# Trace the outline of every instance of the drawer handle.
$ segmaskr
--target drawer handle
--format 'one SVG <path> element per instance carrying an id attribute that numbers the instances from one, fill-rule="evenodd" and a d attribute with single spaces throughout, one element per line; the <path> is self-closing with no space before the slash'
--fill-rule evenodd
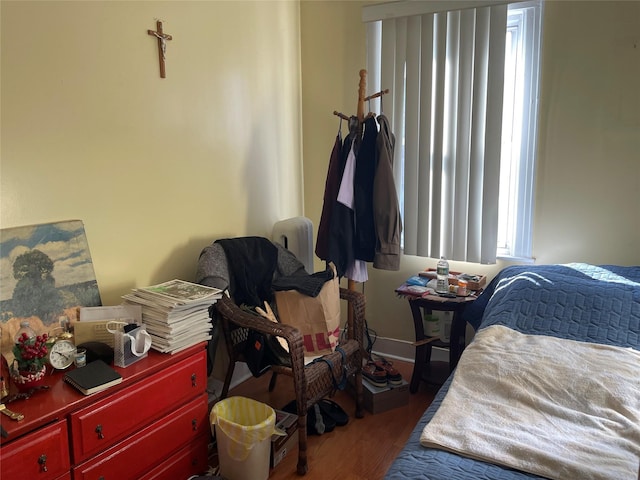
<path id="1" fill-rule="evenodd" d="M 39 457 L 38 462 L 40 465 L 40 471 L 43 472 L 47 472 L 48 470 L 46 465 L 47 457 L 45 454 L 43 454 Z"/>
<path id="2" fill-rule="evenodd" d="M 192 427 L 193 431 L 196 431 L 197 429 L 197 421 L 196 419 L 192 419 Z"/>
<path id="3" fill-rule="evenodd" d="M 104 439 L 104 435 L 102 432 L 102 425 L 100 424 L 99 423 L 95 429 L 95 431 L 98 435 L 98 439 Z"/>
<path id="4" fill-rule="evenodd" d="M 194 372 L 191 376 L 192 387 L 196 387 L 197 385 L 197 376 Z"/>

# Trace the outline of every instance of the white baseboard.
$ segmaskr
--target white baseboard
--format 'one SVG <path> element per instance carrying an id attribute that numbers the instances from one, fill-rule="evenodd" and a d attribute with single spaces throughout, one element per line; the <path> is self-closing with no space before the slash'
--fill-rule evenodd
<path id="1" fill-rule="evenodd" d="M 252 377 L 252 375 L 246 363 L 238 362 L 236 364 L 230 385 L 230 390 Z M 224 383 L 223 381 L 216 378 L 213 375 L 208 378 L 207 387 L 207 391 L 209 394 L 211 403 L 212 398 L 217 399 L 220 397 Z"/>
<path id="2" fill-rule="evenodd" d="M 415 348 L 412 344 L 412 342 L 384 337 L 378 337 L 375 341 L 372 351 L 375 354 L 385 357 L 393 358 L 411 363 L 414 363 L 415 359 Z M 436 361 L 448 362 L 449 356 L 449 350 L 433 346 L 431 360 Z"/>

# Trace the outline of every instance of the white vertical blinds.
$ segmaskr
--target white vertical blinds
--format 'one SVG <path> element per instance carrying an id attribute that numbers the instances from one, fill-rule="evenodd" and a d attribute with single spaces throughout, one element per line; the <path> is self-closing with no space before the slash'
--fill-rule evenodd
<path id="1" fill-rule="evenodd" d="M 390 99 L 385 101 L 385 114 L 389 117 L 396 139 L 394 168 L 399 191 L 403 191 L 404 254 L 438 258 L 443 255 L 450 259 L 478 263 L 495 263 L 497 239 L 499 179 L 507 5 L 492 6 L 387 19 L 382 20 L 380 84 L 391 89 Z"/>

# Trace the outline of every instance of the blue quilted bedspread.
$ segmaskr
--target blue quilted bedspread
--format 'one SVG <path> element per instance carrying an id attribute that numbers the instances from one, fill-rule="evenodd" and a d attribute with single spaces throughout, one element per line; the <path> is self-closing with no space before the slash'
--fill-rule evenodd
<path id="1" fill-rule="evenodd" d="M 640 349 L 640 267 L 598 266 L 583 264 L 545 266 L 514 266 L 505 268 L 491 282 L 481 296 L 466 309 L 465 318 L 476 330 L 492 325 L 504 325 L 525 334 L 549 335 L 568 339 Z M 447 392 L 451 378 L 441 389 L 414 429 L 407 443 L 386 474 L 385 479 L 472 480 L 516 480 L 538 478 L 537 476 L 466 458 L 452 453 L 422 447 L 419 442 L 421 432 L 428 421 L 432 418 Z"/>

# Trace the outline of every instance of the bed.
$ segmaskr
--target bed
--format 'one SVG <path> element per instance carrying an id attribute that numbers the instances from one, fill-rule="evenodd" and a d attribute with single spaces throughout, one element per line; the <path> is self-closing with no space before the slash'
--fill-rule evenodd
<path id="1" fill-rule="evenodd" d="M 507 267 L 492 280 L 483 293 L 465 312 L 466 320 L 476 329 L 476 335 L 463 354 L 457 367 L 419 421 L 403 449 L 387 471 L 385 479 L 459 480 L 463 479 L 512 480 L 539 478 L 578 479 L 640 479 L 640 267 L 601 266 L 577 264 Z"/>

